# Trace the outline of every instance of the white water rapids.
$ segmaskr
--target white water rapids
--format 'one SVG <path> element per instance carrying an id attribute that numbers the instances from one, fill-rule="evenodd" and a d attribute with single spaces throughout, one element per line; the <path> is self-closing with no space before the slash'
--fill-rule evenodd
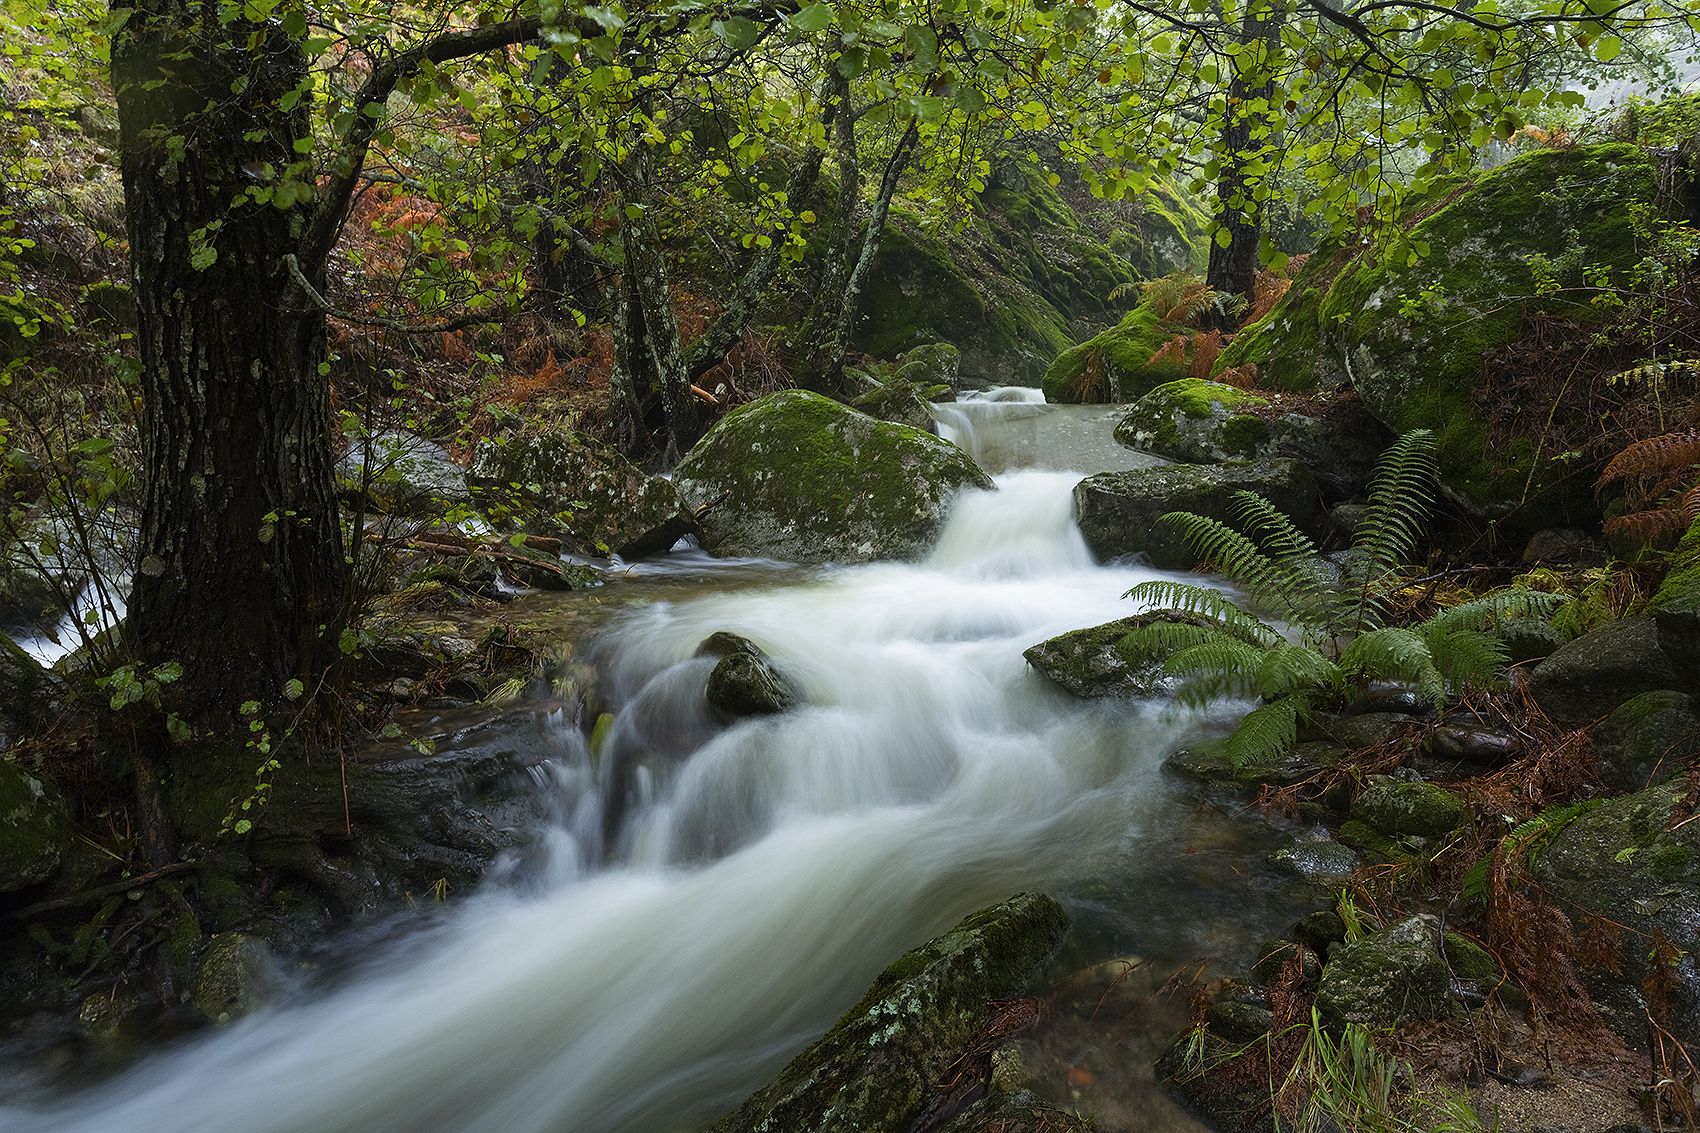
<path id="1" fill-rule="evenodd" d="M 1070 698 L 1027 669 L 1021 650 L 1051 635 L 1132 613 L 1121 594 L 1152 571 L 1095 565 L 1071 519 L 1070 493 L 1081 472 L 1017 471 L 1000 476 L 1000 491 L 965 494 L 927 562 L 800 572 L 778 582 L 631 609 L 604 633 L 604 674 L 624 707 L 608 747 L 642 795 L 610 838 L 602 808 L 610 771 L 591 766 L 577 728 L 561 724 L 558 785 L 566 818 L 552 836 L 547 881 L 522 890 L 493 884 L 448 912 L 437 927 L 391 945 L 343 985 L 246 1019 L 142 1063 L 118 1078 L 41 1108 L 0 1110 L 0 1128 L 21 1133 L 76 1130 L 91 1133 L 420 1133 L 683 1133 L 701 1127 L 762 1082 L 854 1000 L 886 962 L 975 909 L 1026 888 L 1064 888 L 1109 870 L 1165 820 L 1151 782 L 1176 733 L 1154 705 L 1090 705 Z M 699 708 L 705 663 L 691 654 L 717 629 L 748 635 L 805 691 L 806 707 L 714 731 Z"/>

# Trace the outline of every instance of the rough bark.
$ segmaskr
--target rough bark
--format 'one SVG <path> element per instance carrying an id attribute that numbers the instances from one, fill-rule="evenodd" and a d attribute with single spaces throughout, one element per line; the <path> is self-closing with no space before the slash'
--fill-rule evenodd
<path id="1" fill-rule="evenodd" d="M 1253 198 L 1254 187 L 1244 173 L 1244 158 L 1253 150 L 1257 128 L 1267 124 L 1267 116 L 1249 108 L 1256 104 L 1266 105 L 1273 92 L 1272 81 L 1252 82 L 1237 66 L 1230 82 L 1220 146 L 1225 159 L 1217 185 L 1216 225 L 1229 236 L 1225 245 L 1218 239 L 1211 242 L 1206 278 L 1207 286 L 1221 294 L 1243 297 L 1248 304 L 1253 302 L 1264 218 L 1262 206 Z M 1273 45 L 1279 34 L 1280 16 L 1275 10 L 1254 8 L 1247 14 L 1238 39 L 1243 46 Z M 1217 329 L 1232 332 L 1238 325 L 1239 315 L 1217 310 L 1210 319 Z"/>

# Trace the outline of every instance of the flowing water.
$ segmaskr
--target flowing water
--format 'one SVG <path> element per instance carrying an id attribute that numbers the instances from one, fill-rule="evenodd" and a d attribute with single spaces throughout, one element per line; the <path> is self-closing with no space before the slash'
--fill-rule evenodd
<path id="1" fill-rule="evenodd" d="M 853 1002 L 885 963 L 974 909 L 1030 887 L 1062 894 L 1103 947 L 1179 957 L 1240 949 L 1260 917 L 1252 899 L 1187 874 L 1192 804 L 1162 784 L 1157 767 L 1183 727 L 1157 704 L 1088 704 L 1068 697 L 1028 670 L 1021 650 L 1047 636 L 1129 614 L 1121 594 L 1152 571 L 1094 563 L 1071 519 L 1070 495 L 1081 471 L 1006 471 L 996 491 L 965 494 L 927 562 L 804 571 L 755 562 L 718 568 L 751 581 L 728 589 L 711 577 L 694 593 L 677 579 L 703 564 L 687 555 L 660 571 L 672 598 L 632 606 L 602 635 L 598 662 L 620 712 L 598 760 L 589 758 L 579 722 L 559 719 L 551 781 L 561 821 L 545 833 L 548 867 L 524 886 L 495 884 L 361 965 L 355 977 L 145 1061 L 115 1080 L 35 1108 L 0 1110 L 0 1128 L 16 1131 L 362 1133 L 592 1133 L 693 1131 L 757 1086 Z M 720 729 L 704 713 L 698 643 L 717 629 L 748 635 L 803 689 L 805 708 Z M 996 409 L 958 422 L 957 439 L 988 452 L 1002 441 L 983 434 Z"/>

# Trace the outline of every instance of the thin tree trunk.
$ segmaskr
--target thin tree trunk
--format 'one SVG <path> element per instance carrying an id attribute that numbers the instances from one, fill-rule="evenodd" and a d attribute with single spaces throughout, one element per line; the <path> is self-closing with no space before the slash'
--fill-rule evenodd
<path id="1" fill-rule="evenodd" d="M 1273 93 L 1272 79 L 1253 85 L 1237 67 L 1229 85 L 1222 136 L 1223 170 L 1217 185 L 1216 225 L 1227 234 L 1227 241 L 1212 239 L 1206 275 L 1207 286 L 1222 294 L 1242 297 L 1248 305 L 1253 302 L 1263 227 L 1263 206 L 1253 198 L 1255 188 L 1244 174 L 1244 160 L 1252 149 L 1254 128 L 1269 116 L 1248 109 L 1255 102 L 1266 106 Z M 1261 44 L 1268 49 L 1277 42 L 1281 25 L 1280 9 L 1252 7 L 1245 17 L 1238 41 L 1245 47 Z M 1217 309 L 1207 321 L 1217 329 L 1231 332 L 1238 324 L 1240 315 Z"/>

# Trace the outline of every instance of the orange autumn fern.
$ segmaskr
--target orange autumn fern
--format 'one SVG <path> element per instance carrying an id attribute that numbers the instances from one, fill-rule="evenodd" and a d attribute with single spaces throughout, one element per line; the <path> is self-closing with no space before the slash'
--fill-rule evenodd
<path id="1" fill-rule="evenodd" d="M 1614 487 L 1622 492 L 1628 511 L 1608 519 L 1603 527 L 1608 535 L 1622 535 L 1647 544 L 1678 536 L 1700 517 L 1700 429 L 1684 429 L 1640 440 L 1621 450 L 1607 465 L 1595 486 L 1598 493 Z"/>

